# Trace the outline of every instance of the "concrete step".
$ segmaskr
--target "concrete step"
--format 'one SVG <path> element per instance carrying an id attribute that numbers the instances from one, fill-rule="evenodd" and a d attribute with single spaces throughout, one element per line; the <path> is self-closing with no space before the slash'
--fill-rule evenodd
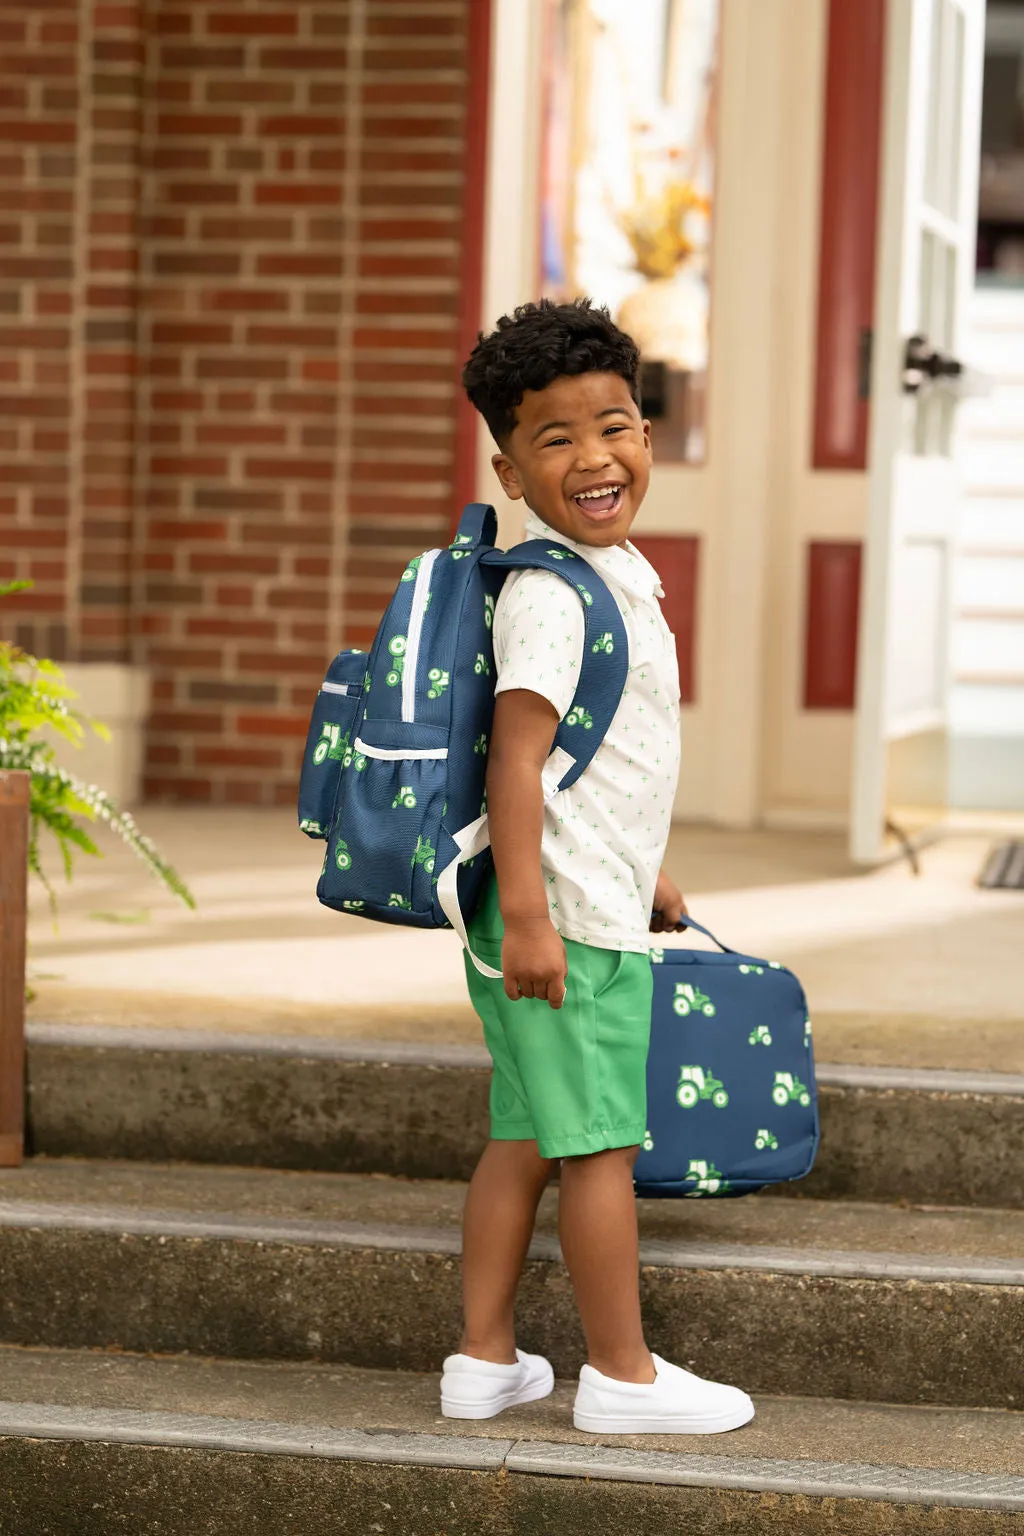
<path id="1" fill-rule="evenodd" d="M 421 1178 L 468 1178 L 486 1138 L 489 1059 L 483 1048 L 213 1034 L 204 1032 L 34 1025 L 28 1034 L 29 1131 L 34 1152 L 54 1156 L 178 1160 L 345 1172 L 384 1173 Z M 808 1179 L 779 1191 L 829 1198 L 1024 1208 L 1024 1076 L 820 1065 L 822 1136 L 816 1167 Z"/>
<path id="2" fill-rule="evenodd" d="M 340 1362 L 375 1368 L 435 1370 L 458 1334 L 460 1316 L 459 1227 L 464 1185 L 373 1176 L 42 1159 L 4 1176 L 0 1188 L 0 1341 L 17 1344 Z M 711 1370 L 761 1392 L 1020 1409 L 1024 1401 L 1024 1214 L 1010 1211 L 919 1208 L 755 1197 L 736 1201 L 640 1202 L 642 1290 L 653 1348 L 705 1374 Z M 582 1339 L 555 1235 L 555 1190 L 546 1193 L 521 1295 L 522 1343 L 550 1355 L 559 1374 L 572 1375 L 582 1357 Z"/>
<path id="3" fill-rule="evenodd" d="M 572 1381 L 559 1381 L 551 1398 L 486 1421 L 462 1424 L 439 1416 L 436 1376 L 311 1365 L 268 1364 L 0 1348 L 0 1476 L 5 1490 L 0 1529 L 28 1536 L 74 1531 L 76 1536 L 107 1536 L 116 1529 L 190 1536 L 257 1529 L 266 1536 L 307 1528 L 321 1536 L 361 1536 L 378 1530 L 396 1536 L 499 1536 L 556 1530 L 606 1536 L 693 1531 L 788 1536 L 841 1531 L 851 1536 L 933 1533 L 962 1536 L 1019 1532 L 1024 1515 L 1018 1414 L 919 1408 L 802 1398 L 758 1398 L 756 1420 L 734 1434 L 705 1437 L 591 1437 L 571 1428 Z"/>

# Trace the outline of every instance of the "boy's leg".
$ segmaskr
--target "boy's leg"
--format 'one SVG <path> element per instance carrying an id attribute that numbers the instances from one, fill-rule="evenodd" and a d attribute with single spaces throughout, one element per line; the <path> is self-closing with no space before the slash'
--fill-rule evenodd
<path id="1" fill-rule="evenodd" d="M 603 1375 L 628 1382 L 653 1383 L 656 1377 L 654 1362 L 644 1338 L 639 1299 L 638 1231 L 632 1169 L 640 1147 L 632 1146 L 563 1159 L 559 1203 L 559 1231 L 563 1255 L 570 1274 L 588 1348 L 588 1363 Z"/>
<path id="2" fill-rule="evenodd" d="M 532 1234 L 537 1206 L 550 1177 L 552 1162 L 539 1156 L 536 1141 L 489 1140 L 469 1186 L 464 1213 L 462 1268 L 465 1326 L 459 1351 L 491 1363 L 516 1364 L 513 1315 L 515 1292 Z"/>

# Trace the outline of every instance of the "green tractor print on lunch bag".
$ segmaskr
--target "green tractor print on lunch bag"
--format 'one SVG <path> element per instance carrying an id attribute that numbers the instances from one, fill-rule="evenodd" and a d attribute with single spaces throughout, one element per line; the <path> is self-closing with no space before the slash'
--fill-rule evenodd
<path id="1" fill-rule="evenodd" d="M 390 687 L 396 687 L 401 681 L 404 669 L 404 661 L 407 644 L 407 637 L 403 635 L 396 635 L 389 642 L 388 649 L 392 659 L 392 666 L 385 678 L 386 684 Z"/>
<path id="2" fill-rule="evenodd" d="M 587 730 L 593 729 L 593 720 L 591 714 L 583 707 L 574 705 L 567 715 L 565 721 L 568 726 L 580 725 Z"/>
<path id="3" fill-rule="evenodd" d="M 755 1143 L 756 1150 L 777 1150 L 778 1146 L 778 1139 L 770 1130 L 764 1129 L 759 1129 L 756 1134 Z"/>
<path id="4" fill-rule="evenodd" d="M 802 1107 L 807 1107 L 810 1103 L 810 1095 L 809 1091 L 799 1078 L 789 1073 L 776 1072 L 772 1094 L 772 1100 L 777 1106 L 782 1107 L 794 1101 L 799 1102 Z"/>
<path id="5" fill-rule="evenodd" d="M 352 859 L 347 844 L 344 840 L 339 839 L 336 845 L 335 854 L 335 859 L 336 867 L 341 871 L 348 871 L 352 866 Z"/>
<path id="6" fill-rule="evenodd" d="M 422 866 L 428 874 L 432 874 L 435 866 L 435 851 L 429 839 L 418 836 L 416 846 L 412 856 L 411 863 L 414 868 L 418 865 Z"/>
<path id="7" fill-rule="evenodd" d="M 417 802 L 412 786 L 402 785 L 392 803 L 392 809 L 404 808 L 411 809 L 415 809 Z"/>
<path id="8" fill-rule="evenodd" d="M 738 966 L 739 973 L 744 975 L 753 974 L 760 976 L 764 974 L 764 967 L 750 963 L 743 963 Z"/>
<path id="9" fill-rule="evenodd" d="M 715 1017 L 716 1009 L 711 999 L 698 988 L 689 983 L 677 983 L 675 989 L 673 1009 L 680 1017 L 686 1017 L 692 1012 L 701 1012 L 707 1017 Z"/>
<path id="10" fill-rule="evenodd" d="M 649 1152 L 653 1150 L 655 1144 L 651 1133 L 648 1128 L 645 1132 L 642 1144 L 642 1150 Z"/>
<path id="11" fill-rule="evenodd" d="M 695 1188 L 686 1192 L 688 1197 L 722 1194 L 730 1186 L 712 1161 L 690 1159 L 686 1179 L 695 1181 Z"/>
<path id="12" fill-rule="evenodd" d="M 721 1109 L 729 1104 L 729 1096 L 722 1082 L 709 1071 L 697 1066 L 683 1065 L 680 1070 L 680 1079 L 676 1092 L 676 1099 L 681 1108 L 688 1109 L 693 1107 L 701 1100 L 710 1100 L 715 1107 Z"/>
<path id="13" fill-rule="evenodd" d="M 752 1045 L 762 1044 L 767 1047 L 771 1046 L 772 1042 L 772 1037 L 768 1026 L 761 1024 L 755 1027 L 748 1036 L 748 1043 Z"/>

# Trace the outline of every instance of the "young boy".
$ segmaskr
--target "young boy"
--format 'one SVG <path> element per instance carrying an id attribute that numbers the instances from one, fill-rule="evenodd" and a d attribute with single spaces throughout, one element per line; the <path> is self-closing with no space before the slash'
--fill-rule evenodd
<path id="1" fill-rule="evenodd" d="M 591 766 L 575 785 L 544 804 L 541 776 L 559 720 L 569 709 L 582 656 L 583 608 L 560 579 L 544 571 L 513 572 L 504 585 L 495 612 L 496 705 L 486 778 L 495 878 L 469 928 L 474 951 L 504 974 L 502 981 L 486 980 L 467 962 L 469 988 L 494 1064 L 490 1101 L 492 1135 L 469 1187 L 464 1218 L 463 1273 L 465 1324 L 460 1352 L 445 1360 L 441 1409 L 449 1417 L 481 1418 L 549 1394 L 554 1378 L 548 1361 L 515 1349 L 512 1306 L 541 1195 L 560 1159 L 559 1234 L 589 1349 L 575 1401 L 574 1424 L 594 1432 L 710 1433 L 737 1427 L 753 1417 L 753 1404 L 740 1390 L 703 1380 L 649 1353 L 640 1317 L 633 1165 L 646 1130 L 645 1074 L 652 990 L 648 932 L 678 929 L 685 907 L 678 888 L 660 868 L 669 829 L 679 758 L 679 685 L 673 638 L 660 611 L 658 575 L 626 538 L 647 490 L 651 463 L 650 426 L 638 410 L 639 351 L 602 308 L 583 301 L 524 305 L 479 342 L 465 368 L 464 385 L 499 445 L 493 465 L 507 495 L 528 505 L 527 534 L 574 548 L 601 574 L 620 606 L 628 637 L 630 670 L 620 706 Z"/>

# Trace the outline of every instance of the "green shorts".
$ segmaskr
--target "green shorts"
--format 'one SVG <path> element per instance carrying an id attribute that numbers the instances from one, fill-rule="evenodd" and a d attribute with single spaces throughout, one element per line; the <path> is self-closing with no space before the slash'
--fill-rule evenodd
<path id="1" fill-rule="evenodd" d="M 646 1065 L 650 1032 L 652 985 L 651 965 L 646 954 L 598 948 L 565 940 L 569 976 L 563 1009 L 554 1011 L 545 1000 L 523 999 L 513 1002 L 506 996 L 502 981 L 482 977 L 466 956 L 466 969 L 471 1001 L 481 1020 L 493 1067 L 490 1095 L 491 1137 L 500 1140 L 535 1140 L 543 1158 L 562 1158 L 642 1143 L 646 1129 Z M 482 960 L 499 969 L 503 930 L 495 880 L 491 880 L 468 932 L 473 948 Z"/>

